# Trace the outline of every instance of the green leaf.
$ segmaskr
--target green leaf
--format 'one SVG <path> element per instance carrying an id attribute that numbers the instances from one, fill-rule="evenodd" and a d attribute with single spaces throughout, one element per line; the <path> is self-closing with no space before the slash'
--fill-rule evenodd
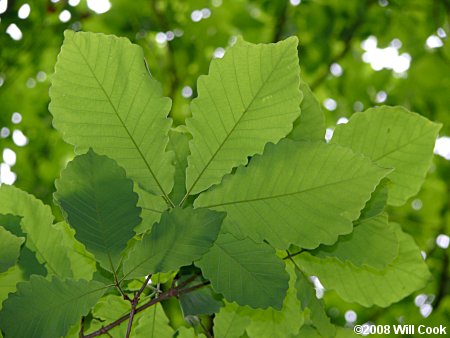
<path id="1" fill-rule="evenodd" d="M 159 221 L 163 212 L 168 208 L 167 204 L 160 197 L 147 192 L 135 185 L 134 190 L 139 196 L 138 205 L 141 209 L 141 216 L 142 222 L 133 230 L 138 234 L 140 234 L 148 231 L 152 228 L 153 224 Z"/>
<path id="2" fill-rule="evenodd" d="M 95 257 L 105 269 L 116 271 L 121 260 L 121 254 L 128 242 L 134 235 L 133 229 L 140 223 L 140 210 L 136 205 L 139 196 L 133 192 L 133 182 L 127 178 L 124 170 L 113 160 L 105 156 L 99 156 L 90 149 L 88 153 L 75 157 L 61 173 L 61 178 L 55 182 L 56 189 L 55 198 L 65 214 L 67 221 L 76 231 L 75 236 Z"/>
<path id="3" fill-rule="evenodd" d="M 430 166 L 436 137 L 442 125 L 434 123 L 419 115 L 408 111 L 401 107 L 383 107 L 373 108 L 361 113 L 357 113 L 352 116 L 347 124 L 338 125 L 335 129 L 331 143 L 339 144 L 350 148 L 359 153 L 366 155 L 382 167 L 396 169 L 387 176 L 392 182 L 389 191 L 388 203 L 395 206 L 403 205 L 409 197 L 417 194 Z"/>
<path id="4" fill-rule="evenodd" d="M 225 231 L 240 237 L 248 236 L 258 242 L 266 240 L 278 249 L 286 249 L 292 244 L 311 249 L 322 243 L 329 244 L 336 242 L 338 235 L 347 234 L 353 230 L 352 221 L 358 218 L 361 210 L 379 182 L 389 171 L 379 167 L 366 158 L 340 146 L 333 146 L 320 142 L 314 143 L 285 140 L 276 145 L 269 144 L 263 155 L 254 157 L 248 166 L 238 168 L 235 174 L 225 177 L 221 185 L 201 194 L 195 202 L 195 207 L 205 207 L 228 212 L 224 224 Z"/>
<path id="5" fill-rule="evenodd" d="M 174 204 L 179 204 L 182 200 L 186 193 L 186 169 L 188 165 L 187 159 L 189 154 L 189 140 L 192 138 L 188 132 L 186 128 L 180 128 L 183 126 L 180 126 L 175 129 L 171 129 L 169 133 L 169 141 L 168 150 L 174 151 L 175 157 L 175 167 L 174 188 L 170 196 L 170 197 Z"/>
<path id="6" fill-rule="evenodd" d="M 339 237 L 339 240 L 332 246 L 322 246 L 311 252 L 314 256 L 322 258 L 330 257 L 334 257 L 343 262 L 348 261 L 359 267 L 366 266 L 381 270 L 386 268 L 397 256 L 399 252 L 399 243 L 395 232 L 395 228 L 389 225 L 387 214 L 384 213 L 377 216 L 367 219 L 362 220 L 354 227 L 354 231 L 350 234 Z"/>
<path id="7" fill-rule="evenodd" d="M 212 211 L 205 209 L 187 209 L 175 208 L 162 214 L 160 222 L 154 225 L 150 233 L 145 235 L 130 251 L 124 262 L 124 273 L 127 278 L 141 277 L 150 274 L 173 271 L 184 265 L 192 264 L 193 261 L 201 257 L 210 248 L 217 237 L 225 214 Z"/>
<path id="8" fill-rule="evenodd" d="M 135 328 L 135 336 L 145 338 L 172 338 L 174 334 L 174 330 L 169 324 L 169 320 L 160 304 L 155 304 L 139 319 L 137 324 Z"/>
<path id="9" fill-rule="evenodd" d="M 316 297 L 316 293 L 311 283 L 302 272 L 297 269 L 295 272 L 297 277 L 296 284 L 297 296 L 301 303 L 302 310 L 309 309 L 309 316 L 313 326 L 314 326 L 323 338 L 331 338 L 335 337 L 336 331 L 335 326 L 331 324 L 330 319 L 326 313 L 324 304 Z M 311 335 L 303 335 L 309 337 Z M 300 334 L 299 337 L 303 337 Z"/>
<path id="10" fill-rule="evenodd" d="M 229 234 L 220 234 L 213 246 L 196 264 L 200 267 L 205 277 L 210 280 L 213 288 L 216 292 L 223 294 L 228 301 L 234 301 L 241 305 L 248 305 L 254 308 L 266 308 L 271 306 L 280 310 L 288 287 L 288 276 L 284 269 L 284 263 L 275 255 L 275 251 L 268 245 L 264 243 L 256 243 L 247 238 L 240 240 Z"/>
<path id="11" fill-rule="evenodd" d="M 336 258 L 328 257 L 323 259 L 315 257 L 308 253 L 302 253 L 294 258 L 299 266 L 308 274 L 317 276 L 326 289 L 335 290 L 346 302 L 356 302 L 367 307 L 375 305 L 386 307 L 404 298 L 413 292 L 422 288 L 427 284 L 431 276 L 418 248 L 411 237 L 401 231 L 400 226 L 393 224 L 400 245 L 398 257 L 385 269 L 380 271 L 369 267 L 359 268 L 348 262 L 342 262 Z"/>
<path id="12" fill-rule="evenodd" d="M 8 298 L 8 295 L 16 290 L 17 283 L 24 281 L 24 275 L 21 269 L 18 265 L 14 265 L 5 272 L 0 273 L 0 309 L 2 309 L 2 304 L 4 300 Z"/>
<path id="13" fill-rule="evenodd" d="M 244 309 L 240 307 L 235 303 L 227 303 L 220 310 L 215 316 L 214 321 L 214 336 L 218 338 L 231 338 L 240 337 L 245 331 L 246 327 L 251 323 L 251 318 L 242 313 Z"/>
<path id="14" fill-rule="evenodd" d="M 304 322 L 304 316 L 302 311 L 300 302 L 297 298 L 297 293 L 295 287 L 295 274 L 292 267 L 288 265 L 286 268 L 291 276 L 288 290 L 281 309 L 277 310 L 272 308 L 251 310 L 247 312 L 251 319 L 250 323 L 246 329 L 248 336 L 252 338 L 266 337 L 277 338 L 282 338 L 289 337 L 298 333 L 300 328 Z M 267 292 L 272 292 L 269 288 Z"/>
<path id="15" fill-rule="evenodd" d="M 325 117 L 321 109 L 321 106 L 309 87 L 303 80 L 301 80 L 300 89 L 303 94 L 303 99 L 301 103 L 301 115 L 294 123 L 292 132 L 288 136 L 288 138 L 297 141 L 325 141 Z"/>
<path id="16" fill-rule="evenodd" d="M 219 295 L 215 294 L 212 289 L 210 284 L 192 292 L 181 294 L 179 298 L 181 309 L 185 318 L 189 316 L 207 315 L 211 315 L 218 312 L 223 305 L 222 301 L 220 299 Z M 196 279 L 185 286 L 187 288 L 192 287 L 199 284 L 205 280 L 198 276 Z M 191 276 L 187 275 L 180 279 L 180 283 L 181 283 Z"/>
<path id="17" fill-rule="evenodd" d="M 30 250 L 34 251 L 39 262 L 44 264 L 49 274 L 61 277 L 72 277 L 71 266 L 67 251 L 63 244 L 63 234 L 52 224 L 54 219 L 50 208 L 31 195 L 13 186 L 3 185 L 0 188 L 0 213 L 22 216 L 21 229 L 26 235 L 26 245 Z"/>
<path id="18" fill-rule="evenodd" d="M 0 226 L 0 243 L 2 243 L 0 247 L 0 273 L 7 271 L 8 269 L 16 263 L 19 257 L 20 253 L 20 249 L 25 240 L 23 237 L 17 237 L 12 234 L 7 230 L 4 227 Z"/>
<path id="19" fill-rule="evenodd" d="M 369 218 L 374 217 L 382 213 L 385 209 L 387 201 L 388 195 L 388 188 L 389 182 L 385 177 L 380 183 L 372 194 L 370 200 L 366 204 L 361 213 L 359 219 L 355 222 L 361 222 L 361 221 Z"/>
<path id="20" fill-rule="evenodd" d="M 209 75 L 200 77 L 198 81 L 198 97 L 191 102 L 192 117 L 185 122 L 193 137 L 190 146 L 191 154 L 188 159 L 186 186 L 188 194 L 196 194 L 221 181 L 222 177 L 236 167 L 247 163 L 248 157 L 262 152 L 266 143 L 271 142 L 275 143 L 292 131 L 292 123 L 300 114 L 301 94 L 299 90 L 300 82 L 297 49 L 298 39 L 293 37 L 276 44 L 254 45 L 240 40 L 228 50 L 222 59 L 214 59 L 210 66 Z"/>
<path id="21" fill-rule="evenodd" d="M 100 34 L 77 32 L 67 30 L 62 48 L 57 61 L 50 91 L 51 102 L 49 108 L 54 117 L 53 124 L 62 134 L 65 141 L 75 146 L 77 153 L 85 153 L 90 146 L 98 153 L 109 156 L 118 162 L 127 171 L 127 175 L 137 182 L 145 189 L 157 195 L 167 196 L 172 189 L 174 168 L 171 164 L 171 154 L 165 152 L 171 120 L 167 118 L 171 105 L 170 99 L 163 97 L 160 86 L 147 71 L 142 49 L 138 46 L 130 43 L 128 39 Z"/>
<path id="22" fill-rule="evenodd" d="M 78 321 L 83 316 L 87 315 L 90 309 L 103 294 L 106 290 L 105 286 L 101 283 L 93 281 L 88 282 L 84 280 L 75 281 L 67 279 L 64 281 L 54 276 L 51 281 L 41 276 L 31 276 L 30 281 L 18 284 L 17 289 L 17 293 L 10 295 L 3 305 L 3 309 L 0 313 L 0 326 L 7 336 L 12 337 L 60 337 L 65 335 L 70 327 Z"/>
<path id="23" fill-rule="evenodd" d="M 73 272 L 73 279 L 79 279 L 92 280 L 94 272 L 96 271 L 96 261 L 94 256 L 86 250 L 85 246 L 79 242 L 75 238 L 75 230 L 69 226 L 66 222 L 60 222 L 55 224 L 55 228 L 59 229 L 63 234 L 63 245 L 66 247 L 71 264 L 71 268 Z"/>

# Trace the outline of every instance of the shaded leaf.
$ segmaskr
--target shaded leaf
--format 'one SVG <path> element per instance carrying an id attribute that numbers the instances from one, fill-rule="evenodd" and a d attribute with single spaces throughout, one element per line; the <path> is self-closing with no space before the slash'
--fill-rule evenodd
<path id="1" fill-rule="evenodd" d="M 324 304 L 321 300 L 317 299 L 314 287 L 304 274 L 296 269 L 295 273 L 297 277 L 296 284 L 297 296 L 301 303 L 302 310 L 309 309 L 309 317 L 312 324 L 320 334 L 320 337 L 327 338 L 335 338 L 336 330 L 335 326 L 331 324 L 330 318 L 327 316 Z M 313 335 L 308 335 L 304 332 L 304 337 L 313 337 Z M 302 338 L 302 335 L 298 336 Z"/>
<path id="2" fill-rule="evenodd" d="M 200 267 L 205 277 L 210 280 L 212 286 L 215 291 L 222 294 L 230 302 L 234 301 L 240 305 L 248 305 L 254 308 L 266 308 L 271 306 L 280 310 L 288 285 L 288 276 L 284 269 L 284 263 L 275 255 L 275 251 L 268 245 L 264 243 L 256 243 L 249 239 L 237 239 L 230 234 L 220 234 L 213 246 L 196 264 Z"/>
<path id="3" fill-rule="evenodd" d="M 60 178 L 55 182 L 56 188 L 55 199 L 62 209 L 67 221 L 76 231 L 75 236 L 95 257 L 105 269 L 116 271 L 120 262 L 122 252 L 134 234 L 133 230 L 140 222 L 140 210 L 136 205 L 138 198 L 137 194 L 133 192 L 133 182 L 127 178 L 124 170 L 113 160 L 105 156 L 99 156 L 91 150 L 87 153 L 74 158 L 62 172 Z"/>
<path id="4" fill-rule="evenodd" d="M 171 129 L 169 133 L 169 139 L 168 150 L 174 151 L 175 157 L 175 166 L 174 187 L 170 197 L 176 205 L 180 203 L 186 193 L 186 169 L 188 165 L 187 159 L 189 154 L 189 140 L 192 139 L 186 128 L 180 128 L 185 126 L 180 126 L 175 129 Z"/>
<path id="5" fill-rule="evenodd" d="M 75 281 L 68 279 L 62 280 L 54 276 L 52 280 L 48 280 L 41 276 L 31 276 L 30 281 L 18 284 L 16 293 L 10 295 L 3 305 L 3 309 L 0 313 L 0 325 L 7 336 L 14 337 L 60 337 L 65 335 L 70 327 L 78 321 L 83 316 L 87 315 L 90 309 L 104 293 L 107 290 L 103 284 L 93 281 L 88 282 L 84 280 Z M 54 316 L 57 310 L 58 315 Z"/>
<path id="6" fill-rule="evenodd" d="M 279 249 L 287 249 L 291 244 L 310 249 L 317 247 L 320 243 L 333 244 L 337 239 L 338 235 L 347 234 L 352 231 L 352 221 L 358 218 L 361 210 L 379 182 L 390 170 L 378 167 L 365 157 L 355 154 L 348 149 L 319 142 L 315 143 L 297 142 L 287 140 L 275 145 L 268 145 L 263 155 L 254 157 L 248 166 L 238 168 L 235 174 L 225 177 L 221 185 L 201 194 L 194 205 L 198 207 L 205 207 L 228 212 L 224 224 L 225 230 L 241 237 L 247 236 L 259 242 L 266 240 Z"/>
<path id="7" fill-rule="evenodd" d="M 387 176 L 392 183 L 389 189 L 388 203 L 397 206 L 404 204 L 408 198 L 416 194 L 423 182 L 431 162 L 435 141 L 441 125 L 430 121 L 420 115 L 412 113 L 401 107 L 383 107 L 373 108 L 361 113 L 357 113 L 352 116 L 347 124 L 340 124 L 335 129 L 331 143 L 343 145 L 369 157 L 382 167 L 396 169 Z"/>
<path id="8" fill-rule="evenodd" d="M 205 315 L 211 315 L 219 311 L 223 304 L 218 295 L 214 293 L 210 285 L 207 285 L 196 290 L 192 292 L 181 294 L 179 297 L 180 304 L 184 317 L 190 316 Z M 204 280 L 198 276 L 196 279 L 185 286 L 187 288 L 200 284 Z M 180 279 L 180 284 L 185 280 L 191 276 L 186 276 Z"/>
<path id="9" fill-rule="evenodd" d="M 356 302 L 367 307 L 375 305 L 386 307 L 402 299 L 413 292 L 425 286 L 430 278 L 430 274 L 418 248 L 410 236 L 402 232 L 399 226 L 395 224 L 395 232 L 399 241 L 399 256 L 382 271 L 367 267 L 355 267 L 352 263 L 340 261 L 336 258 L 329 257 L 323 259 L 315 257 L 308 253 L 302 253 L 294 258 L 301 268 L 308 274 L 317 276 L 326 289 L 335 290 L 346 302 Z"/>
<path id="10" fill-rule="evenodd" d="M 230 48 L 222 59 L 214 59 L 210 66 L 209 75 L 200 77 L 198 81 L 198 97 L 191 102 L 192 117 L 185 122 L 193 137 L 190 146 L 191 154 L 188 159 L 186 187 L 189 194 L 196 194 L 220 182 L 223 176 L 239 165 L 246 164 L 249 156 L 262 152 L 266 143 L 271 142 L 276 143 L 291 131 L 293 122 L 300 114 L 301 94 L 299 90 L 300 82 L 297 49 L 298 39 L 292 37 L 276 44 L 254 45 L 240 40 Z"/>
<path id="11" fill-rule="evenodd" d="M 124 262 L 124 273 L 127 278 L 140 277 L 159 272 L 167 272 L 175 270 L 184 265 L 189 265 L 195 260 L 201 257 L 210 248 L 217 237 L 225 214 L 203 209 L 187 209 L 175 208 L 162 214 L 161 221 L 153 226 L 151 232 L 145 235 L 130 251 Z"/>
<path id="12" fill-rule="evenodd" d="M 358 267 L 367 266 L 380 270 L 385 269 L 397 256 L 399 252 L 399 242 L 395 232 L 395 228 L 388 224 L 388 219 L 387 214 L 383 213 L 371 218 L 362 220 L 354 227 L 354 231 L 348 235 L 340 236 L 338 241 L 333 246 L 326 246 L 322 245 L 310 253 L 319 258 L 334 257 L 343 262 L 348 261 Z"/>
<path id="13" fill-rule="evenodd" d="M 303 99 L 300 106 L 301 110 L 301 116 L 294 122 L 293 129 L 287 137 L 290 139 L 297 141 L 325 141 L 325 116 L 321 110 L 321 106 L 309 87 L 303 80 L 301 80 L 300 89 L 303 94 Z"/>
<path id="14" fill-rule="evenodd" d="M 2 304 L 4 300 L 8 298 L 9 293 L 15 292 L 17 283 L 21 282 L 25 280 L 23 273 L 21 269 L 18 265 L 14 265 L 6 271 L 0 274 L 0 309 L 2 308 Z"/>
<path id="15" fill-rule="evenodd" d="M 135 185 L 134 190 L 139 196 L 139 199 L 137 204 L 141 209 L 141 215 L 142 222 L 133 230 L 138 234 L 146 232 L 150 230 L 154 223 L 157 223 L 160 219 L 162 214 L 168 207 L 164 200 L 157 196 L 147 192 Z"/>
<path id="16" fill-rule="evenodd" d="M 50 91 L 51 102 L 49 108 L 54 117 L 53 125 L 62 133 L 64 140 L 75 146 L 78 154 L 86 152 L 90 146 L 98 153 L 106 155 L 114 159 L 127 171 L 127 175 L 137 182 L 145 189 L 157 195 L 166 195 L 172 190 L 174 169 L 171 163 L 171 154 L 165 152 L 171 120 L 167 118 L 171 106 L 170 99 L 163 97 L 160 85 L 151 77 L 146 68 L 142 49 L 138 46 L 130 43 L 128 39 L 101 34 L 67 31 L 62 48 L 57 61 Z"/>

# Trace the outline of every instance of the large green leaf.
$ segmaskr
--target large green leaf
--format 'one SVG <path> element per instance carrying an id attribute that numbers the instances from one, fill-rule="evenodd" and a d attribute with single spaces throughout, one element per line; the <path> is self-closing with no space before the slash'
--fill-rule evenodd
<path id="1" fill-rule="evenodd" d="M 264 243 L 256 243 L 249 239 L 237 239 L 230 234 L 221 234 L 212 247 L 196 264 L 201 268 L 205 277 L 210 280 L 213 288 L 216 292 L 223 294 L 228 301 L 234 301 L 241 305 L 248 305 L 254 308 L 266 308 L 270 306 L 280 309 L 288 287 L 288 276 L 284 269 L 284 263 L 275 255 L 275 251 L 268 245 Z"/>
<path id="2" fill-rule="evenodd" d="M 52 224 L 54 219 L 50 208 L 31 195 L 13 186 L 3 185 L 0 188 L 0 213 L 21 216 L 21 229 L 26 235 L 26 245 L 30 250 L 34 251 L 39 262 L 45 265 L 49 274 L 56 275 L 60 277 L 72 277 L 71 266 L 67 251 L 63 244 L 63 234 Z"/>
<path id="3" fill-rule="evenodd" d="M 76 146 L 77 153 L 83 153 L 91 146 L 98 154 L 104 154 L 114 159 L 127 171 L 127 175 L 131 177 L 145 189 L 155 194 L 166 196 L 172 190 L 174 169 L 171 163 L 171 154 L 165 152 L 171 120 L 167 118 L 171 104 L 169 99 L 162 96 L 160 85 L 151 77 L 146 68 L 142 49 L 126 39 L 100 34 L 66 31 L 63 45 L 57 61 L 50 91 L 51 102 L 49 108 L 54 117 L 54 125 L 62 134 L 65 141 Z"/>
<path id="4" fill-rule="evenodd" d="M 215 315 L 214 320 L 214 336 L 218 338 L 231 338 L 240 337 L 244 333 L 246 328 L 250 323 L 251 319 L 243 313 L 244 308 L 240 307 L 235 303 L 225 303 L 225 306 L 221 308 L 219 312 Z"/>
<path id="5" fill-rule="evenodd" d="M 347 261 L 351 262 L 356 266 L 368 266 L 380 270 L 386 268 L 397 256 L 399 252 L 399 243 L 393 227 L 388 224 L 388 219 L 387 214 L 383 213 L 373 217 L 359 221 L 351 234 L 340 236 L 338 241 L 333 246 L 326 246 L 322 245 L 311 253 L 315 256 L 321 258 L 330 257 L 334 257 L 343 262 Z"/>
<path id="6" fill-rule="evenodd" d="M 313 256 L 309 253 L 302 253 L 294 258 L 301 268 L 308 274 L 317 276 L 326 289 L 335 290 L 345 301 L 358 303 L 367 307 L 375 305 L 386 307 L 402 299 L 411 293 L 425 286 L 428 282 L 431 276 L 418 248 L 411 237 L 401 231 L 400 226 L 395 225 L 395 232 L 400 244 L 398 257 L 382 271 L 367 267 L 357 267 L 349 262 L 342 262 L 335 257 L 320 258 Z"/>
<path id="7" fill-rule="evenodd" d="M 196 194 L 221 181 L 221 178 L 235 167 L 247 163 L 249 156 L 262 152 L 266 143 L 271 142 L 275 143 L 292 131 L 292 123 L 300 114 L 301 94 L 299 90 L 300 82 L 297 49 L 298 39 L 290 38 L 276 44 L 254 45 L 240 40 L 230 48 L 222 59 L 216 59 L 211 62 L 209 76 L 201 76 L 198 81 L 198 97 L 191 103 L 192 117 L 185 122 L 193 137 L 190 146 L 191 154 L 188 159 L 186 187 L 189 194 Z"/>
<path id="8" fill-rule="evenodd" d="M 295 272 L 297 277 L 296 284 L 297 296 L 301 303 L 302 310 L 309 309 L 309 320 L 321 335 L 324 338 L 334 338 L 336 333 L 336 328 L 331 322 L 329 317 L 327 316 L 324 304 L 316 297 L 316 293 L 311 283 L 303 273 L 297 269 Z"/>
<path id="9" fill-rule="evenodd" d="M 303 99 L 301 103 L 301 115 L 294 123 L 292 132 L 288 136 L 288 138 L 298 141 L 325 141 L 325 117 L 321 109 L 321 105 L 316 98 L 307 84 L 302 79 L 300 87 L 303 94 Z"/>
<path id="10" fill-rule="evenodd" d="M 20 250 L 21 246 L 25 240 L 23 237 L 18 237 L 14 235 L 3 227 L 1 225 L 0 228 L 0 273 L 7 271 L 8 269 L 16 263 L 18 258 L 20 254 Z"/>
<path id="11" fill-rule="evenodd" d="M 124 262 L 124 273 L 127 278 L 140 277 L 159 272 L 167 272 L 175 270 L 184 265 L 189 265 L 195 260 L 201 257 L 210 248 L 217 237 L 225 214 L 205 209 L 186 209 L 177 208 L 164 212 L 159 223 L 155 224 L 152 228 L 151 232 L 145 235 L 129 252 L 127 257 Z"/>
<path id="12" fill-rule="evenodd" d="M 361 113 L 354 114 L 348 123 L 339 125 L 335 129 L 331 143 L 339 144 L 350 148 L 369 157 L 381 166 L 396 169 L 387 176 L 392 182 L 389 191 L 388 203 L 397 206 L 404 204 L 408 198 L 416 194 L 420 188 L 430 165 L 436 138 L 441 125 L 434 123 L 419 115 L 412 113 L 401 107 L 384 107 L 373 108 Z"/>
<path id="13" fill-rule="evenodd" d="M 84 280 L 75 281 L 68 279 L 62 280 L 54 276 L 52 280 L 48 280 L 41 276 L 32 276 L 29 282 L 25 282 L 18 284 L 17 293 L 11 294 L 4 303 L 2 311 L 0 313 L 0 326 L 5 333 L 7 337 L 59 337 L 64 336 L 72 325 L 79 321 L 81 317 L 87 315 L 90 309 L 103 294 L 106 290 L 105 286 L 101 283 L 94 281 L 88 282 Z"/>
<path id="14" fill-rule="evenodd" d="M 105 156 L 99 156 L 90 149 L 88 153 L 75 157 L 62 172 L 60 179 L 55 182 L 56 188 L 55 199 L 61 207 L 69 223 L 76 231 L 75 236 L 93 254 L 103 267 L 112 271 L 116 271 L 121 259 L 121 254 L 128 242 L 135 235 L 133 230 L 140 222 L 140 209 L 136 205 L 139 196 L 133 192 L 133 182 L 127 178 L 124 170 L 113 160 Z"/>
<path id="15" fill-rule="evenodd" d="M 372 163 L 368 158 L 355 154 L 350 150 L 342 147 L 329 145 L 321 142 L 314 143 L 285 140 L 276 145 L 268 145 L 263 155 L 254 157 L 248 166 L 238 168 L 235 174 L 225 177 L 221 185 L 202 194 L 195 202 L 194 206 L 211 208 L 227 212 L 227 217 L 224 224 L 225 230 L 241 237 L 247 236 L 259 242 L 266 240 L 279 249 L 287 249 L 291 243 L 311 250 L 322 243 L 332 245 L 340 234 L 349 234 L 352 230 L 352 221 L 357 219 L 366 202 L 382 177 L 390 171 Z"/>

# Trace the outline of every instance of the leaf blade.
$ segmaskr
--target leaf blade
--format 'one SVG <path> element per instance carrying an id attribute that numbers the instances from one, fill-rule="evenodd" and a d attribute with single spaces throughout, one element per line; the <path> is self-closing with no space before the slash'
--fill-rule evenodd
<path id="1" fill-rule="evenodd" d="M 189 195 L 198 193 L 219 182 L 223 175 L 229 173 L 233 167 L 247 163 L 247 157 L 263 151 L 264 145 L 268 142 L 277 142 L 291 131 L 293 122 L 300 114 L 299 108 L 301 97 L 299 89 L 300 82 L 296 38 L 290 38 L 277 44 L 267 45 L 254 45 L 241 41 L 227 51 L 223 59 L 212 61 L 209 75 L 200 77 L 198 83 L 199 96 L 191 104 L 193 118 L 187 120 L 186 124 L 193 137 L 190 146 L 191 154 L 188 159 L 186 188 Z"/>
<path id="2" fill-rule="evenodd" d="M 100 34 L 66 31 L 63 45 L 57 61 L 50 91 L 51 102 L 49 108 L 54 118 L 53 124 L 62 134 L 65 141 L 76 146 L 76 153 L 83 153 L 90 147 L 100 154 L 106 155 L 114 159 L 126 169 L 128 175 L 138 182 L 144 189 L 166 198 L 173 185 L 173 167 L 171 163 L 171 154 L 165 152 L 171 120 L 167 118 L 170 107 L 170 99 L 162 97 L 160 85 L 149 75 L 144 63 L 142 48 L 132 44 L 126 39 Z"/>

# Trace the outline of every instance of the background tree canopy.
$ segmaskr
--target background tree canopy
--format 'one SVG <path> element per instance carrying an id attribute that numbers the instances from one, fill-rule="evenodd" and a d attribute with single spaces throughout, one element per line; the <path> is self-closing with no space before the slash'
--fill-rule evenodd
<path id="1" fill-rule="evenodd" d="M 390 210 L 391 218 L 415 238 L 434 277 L 425 289 L 386 309 L 372 307 L 367 309 L 355 304 L 344 303 L 333 291 L 324 290 L 319 281 L 315 280 L 316 294 L 324 299 L 333 322 L 340 325 L 371 322 L 378 324 L 400 323 L 434 325 L 450 323 L 449 271 L 450 192 L 450 47 L 447 36 L 450 32 L 450 0 L 391 0 L 285 0 L 281 1 L 219 0 L 166 1 L 148 0 L 50 0 L 0 0 L 0 150 L 2 154 L 0 183 L 16 185 L 50 204 L 55 188 L 53 184 L 60 171 L 73 156 L 72 150 L 52 127 L 52 118 L 48 111 L 48 93 L 49 81 L 66 29 L 100 32 L 128 37 L 131 41 L 142 46 L 153 75 L 163 86 L 164 95 L 173 98 L 172 116 L 176 124 L 181 124 L 190 114 L 189 104 L 196 95 L 196 82 L 199 75 L 206 74 L 212 58 L 220 58 L 239 36 L 250 42 L 275 42 L 293 35 L 298 37 L 300 42 L 299 56 L 302 76 L 322 104 L 326 116 L 327 138 L 331 137 L 336 124 L 345 123 L 352 114 L 378 104 L 401 105 L 432 120 L 443 123 L 437 142 L 432 167 L 420 192 L 402 207 Z M 58 209 L 54 208 L 55 215 L 61 219 Z"/>

